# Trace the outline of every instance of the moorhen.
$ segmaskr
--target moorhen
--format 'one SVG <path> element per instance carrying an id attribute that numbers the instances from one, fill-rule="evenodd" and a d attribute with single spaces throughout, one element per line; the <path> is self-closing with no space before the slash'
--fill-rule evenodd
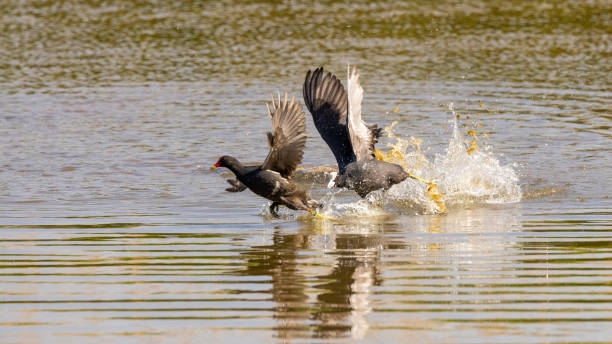
<path id="1" fill-rule="evenodd" d="M 370 192 L 380 189 L 388 189 L 393 185 L 401 182 L 409 177 L 409 173 L 405 172 L 401 166 L 376 159 L 374 146 L 383 131 L 376 125 L 368 125 L 361 119 L 361 103 L 363 95 L 363 90 L 359 82 L 359 74 L 355 68 L 349 70 L 348 83 L 348 95 L 342 84 L 336 76 L 330 73 L 325 74 L 323 68 L 319 67 L 314 72 L 308 71 L 304 82 L 303 93 L 305 103 L 312 116 L 315 125 L 320 135 L 330 148 L 336 159 L 338 165 L 339 173 L 331 182 L 337 187 L 344 187 L 354 190 L 363 198 Z"/>
<path id="2" fill-rule="evenodd" d="M 272 132 L 267 133 L 270 151 L 262 165 L 243 165 L 235 158 L 227 155 L 220 157 L 211 169 L 219 167 L 225 167 L 231 170 L 238 180 L 227 180 L 232 187 L 225 190 L 233 192 L 240 192 L 248 188 L 255 193 L 274 202 L 270 206 L 270 211 L 273 216 L 278 217 L 277 210 L 279 205 L 284 205 L 293 210 L 305 210 L 316 215 L 313 209 L 318 206 L 308 195 L 304 190 L 300 189 L 291 181 L 290 177 L 302 160 L 306 141 L 306 132 L 305 115 L 299 102 L 292 99 L 288 102 L 286 92 L 283 102 L 279 93 L 276 103 L 273 96 L 271 110 L 267 103 L 268 114 L 272 122 Z"/>

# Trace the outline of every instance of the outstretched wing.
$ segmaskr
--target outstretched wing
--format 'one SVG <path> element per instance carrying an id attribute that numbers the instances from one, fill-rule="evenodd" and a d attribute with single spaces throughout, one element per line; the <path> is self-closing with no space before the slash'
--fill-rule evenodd
<path id="1" fill-rule="evenodd" d="M 347 64 L 348 76 L 348 80 L 347 84 L 348 92 L 348 124 L 351 143 L 357 159 L 360 160 L 366 158 L 374 158 L 374 146 L 383 131 L 376 125 L 369 125 L 364 122 L 361 117 L 361 106 L 363 95 L 363 90 L 359 81 L 359 74 L 354 66 L 352 71 Z"/>
<path id="2" fill-rule="evenodd" d="M 270 116 L 272 123 L 272 133 L 268 132 L 268 140 L 270 147 L 270 151 L 261 168 L 276 171 L 286 178 L 290 176 L 295 170 L 302 160 L 306 141 L 306 132 L 305 116 L 300 103 L 292 99 L 288 102 L 286 92 L 282 103 L 279 92 L 277 102 L 272 98 L 271 110 L 267 103 L 269 118 Z"/>
<path id="3" fill-rule="evenodd" d="M 303 90 L 304 100 L 307 107 L 312 115 L 315 126 L 323 139 L 331 149 L 336 159 L 341 174 L 345 172 L 346 165 L 357 160 L 351 142 L 347 120 L 348 105 L 347 100 L 347 93 L 338 78 L 330 73 L 324 74 L 323 68 L 319 67 L 314 72 L 308 71 L 305 80 Z"/>

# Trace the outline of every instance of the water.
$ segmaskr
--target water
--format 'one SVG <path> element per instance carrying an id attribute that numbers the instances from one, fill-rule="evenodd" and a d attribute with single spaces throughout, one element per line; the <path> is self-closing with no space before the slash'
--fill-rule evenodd
<path id="1" fill-rule="evenodd" d="M 610 63 L 612 7 L 609 1 L 572 2 L 494 1 L 463 2 L 369 2 L 298 4 L 294 3 L 106 2 L 7 2 L 0 6 L 0 233 L 0 336 L 2 343 L 73 342 L 195 342 L 210 338 L 220 342 L 352 342 L 411 341 L 437 343 L 612 342 L 612 184 Z M 225 192 L 227 171 L 207 171 L 220 155 L 231 154 L 244 161 L 262 161 L 266 154 L 265 132 L 270 128 L 264 105 L 272 92 L 285 91 L 301 100 L 301 84 L 307 70 L 322 65 L 344 78 L 347 60 L 361 69 L 365 120 L 394 129 L 378 146 L 385 153 L 399 142 L 420 142 L 420 150 L 408 143 L 402 155 L 415 174 L 434 180 L 449 211 L 438 214 L 424 184 L 412 180 L 362 202 L 353 192 L 327 189 L 324 169 L 335 161 L 308 118 L 308 142 L 303 167 L 295 179 L 316 198 L 324 201 L 329 220 L 316 219 L 306 213 L 282 210 L 280 221 L 269 217 L 266 201 L 246 191 L 237 195 Z M 476 134 L 478 150 L 467 153 L 473 140 Z"/>

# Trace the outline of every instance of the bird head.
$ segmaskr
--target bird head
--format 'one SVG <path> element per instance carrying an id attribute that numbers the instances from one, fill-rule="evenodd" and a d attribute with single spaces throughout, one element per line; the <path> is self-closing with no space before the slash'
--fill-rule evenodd
<path id="1" fill-rule="evenodd" d="M 222 162 L 223 158 L 224 157 L 219 157 L 217 162 L 210 168 L 210 170 L 214 170 L 219 167 L 222 166 L 223 160 Z"/>
<path id="2" fill-rule="evenodd" d="M 241 164 L 234 158 L 230 156 L 225 155 L 220 157 L 219 157 L 218 161 L 209 169 L 213 170 L 219 167 L 224 167 L 229 168 L 237 166 Z"/>

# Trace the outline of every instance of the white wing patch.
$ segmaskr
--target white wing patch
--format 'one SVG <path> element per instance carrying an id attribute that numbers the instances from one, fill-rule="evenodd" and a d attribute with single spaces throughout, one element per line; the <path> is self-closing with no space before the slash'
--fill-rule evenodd
<path id="1" fill-rule="evenodd" d="M 349 65 L 347 65 L 348 75 L 348 80 L 347 84 L 348 92 L 348 120 L 350 137 L 354 152 L 358 160 L 362 159 L 369 156 L 370 136 L 370 132 L 361 117 L 361 106 L 363 95 L 363 90 L 360 85 L 359 74 L 354 66 L 351 71 Z"/>
<path id="2" fill-rule="evenodd" d="M 279 181 L 275 181 L 274 185 L 275 185 L 272 191 L 272 195 L 276 195 L 277 191 L 278 192 L 280 188 L 280 183 Z"/>

